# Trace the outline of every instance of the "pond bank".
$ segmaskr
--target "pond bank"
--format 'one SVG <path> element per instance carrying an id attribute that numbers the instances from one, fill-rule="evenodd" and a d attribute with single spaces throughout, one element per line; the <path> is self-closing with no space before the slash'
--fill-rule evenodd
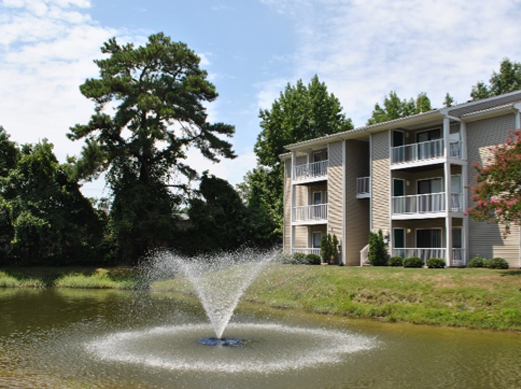
<path id="1" fill-rule="evenodd" d="M 521 270 L 457 269 L 412 269 L 377 267 L 356 267 L 281 265 L 275 264 L 264 271 L 245 293 L 243 300 L 278 308 L 302 310 L 327 314 L 424 324 L 510 331 L 521 331 Z M 137 284 L 135 273 L 129 267 L 103 268 L 0 268 L 0 287 L 37 287 L 127 289 L 134 289 Z M 152 290 L 163 291 L 188 291 L 186 284 L 171 280 L 150 285 Z"/>

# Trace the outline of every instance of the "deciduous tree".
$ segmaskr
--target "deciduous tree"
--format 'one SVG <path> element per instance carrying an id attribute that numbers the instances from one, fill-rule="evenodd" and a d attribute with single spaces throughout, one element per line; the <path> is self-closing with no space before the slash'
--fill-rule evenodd
<path id="1" fill-rule="evenodd" d="M 477 183 L 472 189 L 472 199 L 475 203 L 468 211 L 475 221 L 486 221 L 492 223 L 501 223 L 503 227 L 504 236 L 510 232 L 511 224 L 519 225 L 521 218 L 521 131 L 517 130 L 510 133 L 505 143 L 491 147 L 492 157 L 488 159 L 484 165 L 474 164 L 477 171 Z"/>
<path id="2" fill-rule="evenodd" d="M 517 62 L 512 62 L 509 58 L 505 58 L 500 64 L 499 73 L 493 71 L 488 84 L 481 81 L 474 85 L 470 94 L 473 100 L 476 100 L 519 90 L 521 90 L 521 63 Z"/>
<path id="3" fill-rule="evenodd" d="M 430 100 L 425 93 L 420 93 L 414 101 L 412 98 L 410 100 L 400 99 L 395 91 L 391 91 L 388 96 L 384 97 L 383 107 L 378 103 L 376 103 L 372 115 L 367 121 L 367 125 L 379 123 L 423 112 L 426 112 L 432 109 Z"/>

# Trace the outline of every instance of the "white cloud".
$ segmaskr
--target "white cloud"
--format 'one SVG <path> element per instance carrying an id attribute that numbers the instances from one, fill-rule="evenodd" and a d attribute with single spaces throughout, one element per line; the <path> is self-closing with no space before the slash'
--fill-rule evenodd
<path id="1" fill-rule="evenodd" d="M 521 1 L 501 0 L 491 2 L 487 0 L 427 0 L 420 3 L 409 0 L 394 1 L 382 0 L 316 0 L 260 0 L 278 12 L 289 16 L 293 23 L 298 39 L 293 83 L 298 79 L 309 80 L 315 73 L 341 101 L 348 116 L 352 117 L 356 125 L 363 125 L 377 102 L 393 89 L 403 98 L 415 97 L 419 92 L 427 92 L 434 106 L 441 107 L 445 93 L 449 92 L 460 102 L 468 100 L 471 87 L 479 80 L 488 80 L 493 69 L 498 69 L 499 63 L 506 56 L 517 61 L 521 60 L 521 47 L 518 39 L 521 34 Z M 273 94 L 268 82 L 259 95 Z"/>

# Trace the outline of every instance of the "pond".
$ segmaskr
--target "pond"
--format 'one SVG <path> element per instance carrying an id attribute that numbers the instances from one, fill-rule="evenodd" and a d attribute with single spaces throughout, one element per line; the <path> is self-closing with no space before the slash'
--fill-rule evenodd
<path id="1" fill-rule="evenodd" d="M 0 289 L 0 387 L 17 388 L 316 388 L 332 389 L 363 388 L 521 388 L 521 334 L 409 325 L 308 314 L 287 310 L 276 310 L 245 303 L 239 305 L 224 335 L 243 339 L 237 347 L 209 346 L 197 344 L 201 336 L 212 336 L 212 328 L 197 300 L 167 293 L 127 292 L 108 290 L 66 290 L 62 289 L 28 290 Z"/>

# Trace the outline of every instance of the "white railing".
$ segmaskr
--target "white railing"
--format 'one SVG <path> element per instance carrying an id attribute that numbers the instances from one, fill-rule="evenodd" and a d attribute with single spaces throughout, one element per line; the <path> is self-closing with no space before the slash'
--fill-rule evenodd
<path id="1" fill-rule="evenodd" d="M 292 251 L 292 255 L 294 253 L 311 254 L 315 254 L 319 256 L 321 255 L 321 249 L 319 248 L 294 248 L 290 251 Z"/>
<path id="2" fill-rule="evenodd" d="M 446 259 L 446 255 L 447 249 L 445 248 L 395 248 L 391 251 L 393 256 L 398 256 L 403 258 L 414 257 L 418 257 L 424 260 L 424 265 L 428 259 L 433 258 L 437 258 Z M 464 266 L 466 261 L 465 260 L 465 249 L 459 248 L 452 248 L 452 255 L 451 266 Z"/>
<path id="3" fill-rule="evenodd" d="M 312 163 L 300 165 L 294 167 L 293 178 L 295 181 L 302 180 L 314 179 L 319 178 L 323 178 L 327 177 L 328 171 L 328 160 Z"/>
<path id="4" fill-rule="evenodd" d="M 327 221 L 328 205 L 327 203 L 325 204 L 314 205 L 308 206 L 299 206 L 293 208 L 292 217 L 293 222 L 318 221 Z"/>
<path id="5" fill-rule="evenodd" d="M 369 248 L 369 244 L 368 244 L 361 250 L 360 251 L 360 266 L 365 266 L 363 265 L 369 264 L 368 255 Z"/>
<path id="6" fill-rule="evenodd" d="M 359 177 L 361 178 L 357 178 L 357 190 L 356 195 L 357 193 L 357 198 L 361 198 L 370 197 L 370 177 Z"/>
<path id="7" fill-rule="evenodd" d="M 446 212 L 445 199 L 445 195 L 444 191 L 439 193 L 434 193 L 406 196 L 396 196 L 392 197 L 392 213 L 396 215 L 431 213 Z M 463 195 L 460 193 L 451 193 L 451 211 L 456 212 L 461 212 L 463 207 L 462 200 Z"/>
<path id="8" fill-rule="evenodd" d="M 444 157 L 444 139 L 437 139 L 433 140 L 394 147 L 392 148 L 391 159 L 391 164 L 396 164 L 420 161 Z M 461 158 L 461 141 L 450 141 L 449 149 L 450 157 L 455 158 Z"/>

